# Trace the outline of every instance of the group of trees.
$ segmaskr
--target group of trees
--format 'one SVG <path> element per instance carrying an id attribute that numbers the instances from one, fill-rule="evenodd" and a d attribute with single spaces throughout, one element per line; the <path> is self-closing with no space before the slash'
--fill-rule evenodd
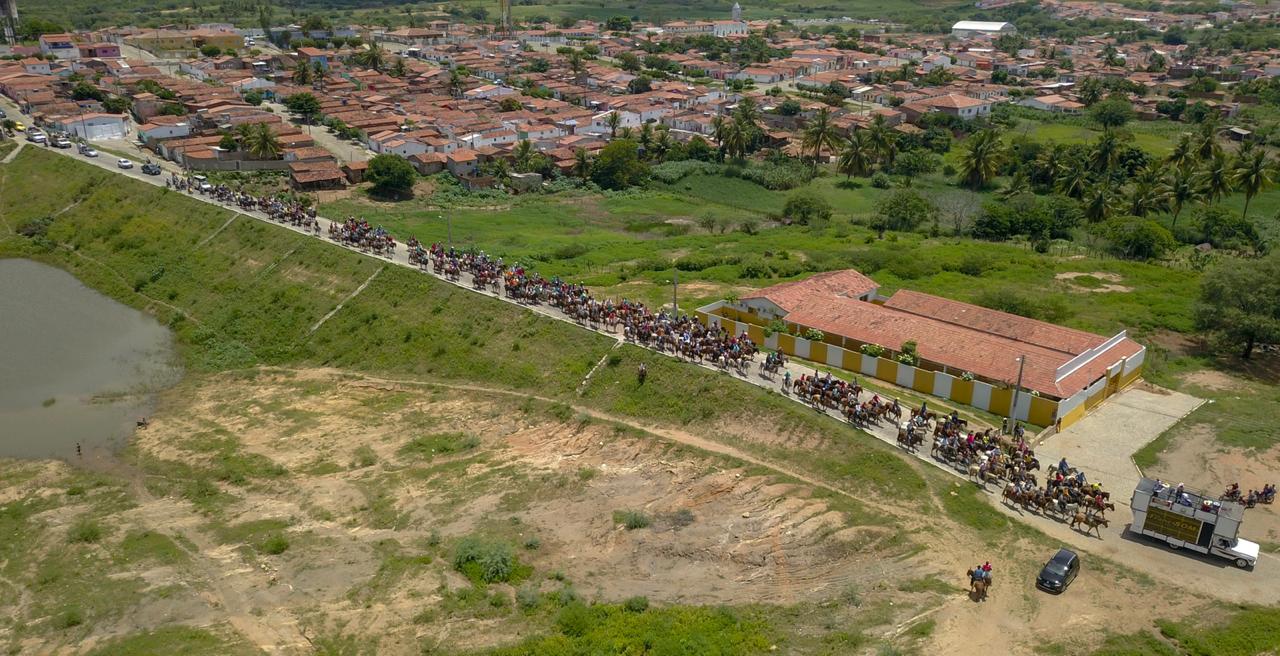
<path id="1" fill-rule="evenodd" d="M 247 123 L 238 125 L 232 131 L 224 132 L 219 143 L 219 147 L 228 150 L 237 150 L 247 152 L 259 159 L 275 159 L 283 151 L 283 147 L 277 135 L 268 123 Z"/>

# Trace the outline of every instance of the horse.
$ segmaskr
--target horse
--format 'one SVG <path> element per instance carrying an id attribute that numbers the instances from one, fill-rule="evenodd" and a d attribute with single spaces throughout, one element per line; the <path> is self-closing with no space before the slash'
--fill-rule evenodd
<path id="1" fill-rule="evenodd" d="M 992 583 L 989 572 L 983 576 L 974 576 L 979 570 L 975 568 L 974 570 L 967 570 L 967 574 L 970 580 L 970 597 L 976 601 L 986 600 L 989 589 Z"/>
<path id="2" fill-rule="evenodd" d="M 1105 527 L 1109 525 L 1109 521 L 1099 515 L 1087 515 L 1082 512 L 1077 512 L 1069 526 L 1074 530 L 1077 526 L 1082 525 L 1086 527 L 1084 531 L 1086 535 L 1091 531 L 1096 532 L 1101 540 L 1099 525 Z"/>

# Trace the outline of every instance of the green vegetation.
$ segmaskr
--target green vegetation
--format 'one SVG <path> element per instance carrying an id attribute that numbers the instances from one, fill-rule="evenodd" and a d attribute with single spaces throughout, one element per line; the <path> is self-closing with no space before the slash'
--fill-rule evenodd
<path id="1" fill-rule="evenodd" d="M 764 621 L 748 612 L 714 608 L 671 608 L 638 610 L 622 605 L 586 605 L 573 603 L 560 610 L 555 619 L 556 633 L 547 636 L 529 639 L 516 646 L 486 652 L 490 656 L 531 656 L 555 653 L 560 654 L 591 653 L 595 645 L 610 645 L 610 653 L 707 654 L 727 656 L 769 653 L 772 631 Z"/>
<path id="2" fill-rule="evenodd" d="M 1272 652 L 1280 647 L 1280 610 L 1272 608 L 1241 607 L 1224 622 L 1207 625 L 1202 621 L 1188 622 L 1157 621 L 1159 635 L 1149 631 L 1141 631 L 1131 634 L 1109 636 L 1093 656 L 1250 656 Z"/>
<path id="3" fill-rule="evenodd" d="M 521 565 L 512 547 L 506 542 L 482 538 L 477 536 L 469 536 L 462 539 L 455 547 L 453 561 L 454 568 L 465 575 L 476 584 L 502 582 L 516 583 L 528 576 L 529 569 Z"/>
<path id="4" fill-rule="evenodd" d="M 619 510 L 613 512 L 612 518 L 615 525 L 620 525 L 624 527 L 628 530 L 633 530 L 647 528 L 652 522 L 651 518 L 647 515 L 639 511 L 631 510 Z"/>
<path id="5" fill-rule="evenodd" d="M 150 656 L 158 654 L 182 654 L 186 656 L 248 656 L 261 652 L 238 640 L 233 640 L 209 629 L 175 625 L 111 640 L 89 652 L 89 656 Z"/>
<path id="6" fill-rule="evenodd" d="M 451 455 L 471 450 L 478 446 L 480 442 L 476 436 L 467 433 L 455 432 L 426 435 L 413 438 L 399 449 L 399 455 L 408 457 L 429 460 L 437 456 Z"/>

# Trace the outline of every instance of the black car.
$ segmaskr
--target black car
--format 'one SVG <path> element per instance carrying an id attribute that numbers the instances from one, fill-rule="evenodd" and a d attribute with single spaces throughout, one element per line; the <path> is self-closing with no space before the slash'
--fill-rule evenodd
<path id="1" fill-rule="evenodd" d="M 146 163 L 141 167 L 141 171 L 145 174 L 150 175 L 160 175 L 162 171 L 160 165 L 153 163 Z"/>
<path id="2" fill-rule="evenodd" d="M 1064 591 L 1079 573 L 1080 563 L 1078 555 L 1070 550 L 1063 548 L 1058 551 L 1046 564 L 1038 576 L 1036 582 L 1036 587 L 1051 593 L 1058 594 Z"/>

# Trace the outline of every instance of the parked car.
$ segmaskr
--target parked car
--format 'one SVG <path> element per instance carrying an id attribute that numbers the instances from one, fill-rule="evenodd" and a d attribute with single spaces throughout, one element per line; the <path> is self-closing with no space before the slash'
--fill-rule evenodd
<path id="1" fill-rule="evenodd" d="M 118 168 L 123 169 L 131 169 L 135 166 L 132 161 L 124 158 L 117 159 L 117 164 Z"/>
<path id="2" fill-rule="evenodd" d="M 27 137 L 27 141 L 34 143 L 47 143 L 47 137 L 42 133 L 38 131 L 32 131 L 28 132 Z"/>
<path id="3" fill-rule="evenodd" d="M 141 171 L 145 174 L 150 175 L 160 175 L 162 171 L 161 167 L 156 163 L 148 162 L 141 167 Z"/>
<path id="4" fill-rule="evenodd" d="M 2 108 L 0 108 L 0 119 L 7 118 L 7 112 Z"/>
<path id="5" fill-rule="evenodd" d="M 1062 548 L 1047 562 L 1038 576 L 1036 582 L 1037 587 L 1048 592 L 1056 594 L 1062 593 L 1078 575 L 1080 567 L 1080 561 L 1078 555 L 1069 549 Z"/>
<path id="6" fill-rule="evenodd" d="M 14 129 L 16 131 L 25 131 L 26 129 L 25 125 L 21 122 L 16 122 Z"/>
<path id="7" fill-rule="evenodd" d="M 80 151 L 84 156 L 94 158 L 100 156 L 97 150 L 91 147 L 84 147 Z"/>
<path id="8" fill-rule="evenodd" d="M 64 137 L 59 137 L 54 140 L 53 145 L 54 147 L 62 149 L 68 149 L 72 147 L 72 143 Z"/>

